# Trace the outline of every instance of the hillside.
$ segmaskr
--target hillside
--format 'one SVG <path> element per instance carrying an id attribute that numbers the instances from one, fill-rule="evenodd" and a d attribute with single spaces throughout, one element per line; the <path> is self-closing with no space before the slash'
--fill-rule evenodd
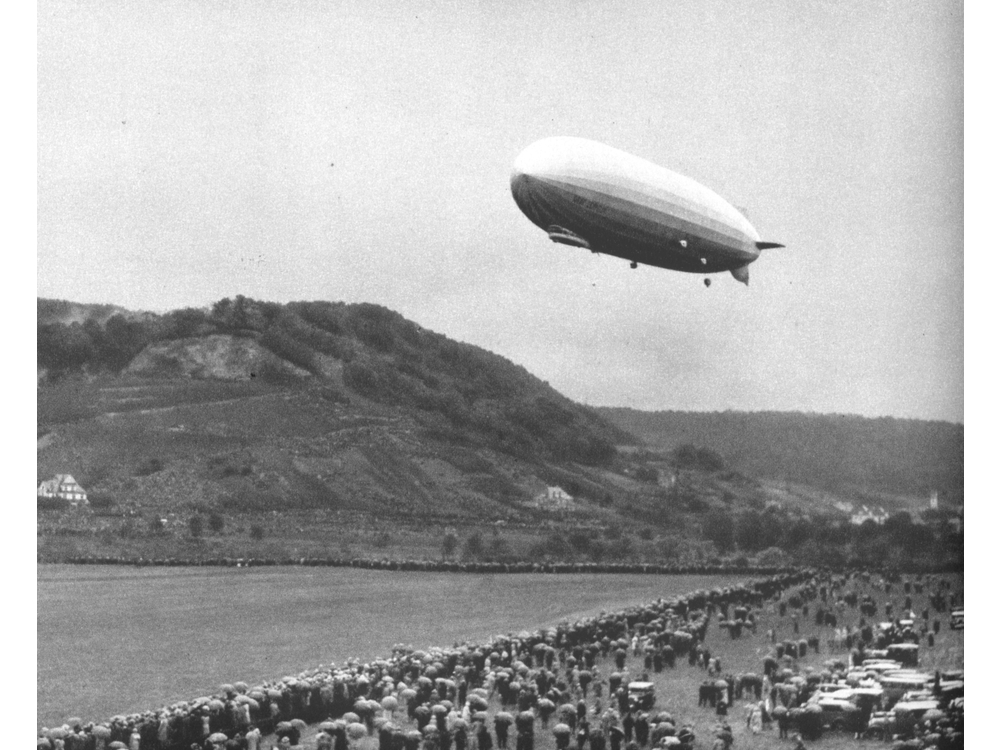
<path id="1" fill-rule="evenodd" d="M 38 480 L 69 472 L 89 491 L 92 506 L 81 513 L 53 503 L 39 505 L 39 559 L 45 561 L 85 556 L 159 556 L 201 559 L 215 555 L 324 556 L 435 557 L 443 553 L 478 559 L 700 561 L 770 552 L 770 563 L 786 554 L 824 560 L 832 543 L 843 556 L 881 561 L 896 547 L 913 546 L 909 526 L 894 541 L 841 529 L 851 500 L 806 482 L 775 484 L 721 460 L 695 461 L 645 445 L 601 412 L 576 404 L 507 359 L 423 328 L 378 305 L 308 302 L 281 305 L 236 297 L 203 310 L 187 309 L 160 315 L 40 300 L 39 307 L 72 314 L 66 323 L 50 315 L 38 325 Z M 955 540 L 943 526 L 917 529 L 921 545 L 897 559 L 955 557 Z M 549 487 L 561 487 L 569 498 L 545 497 Z M 448 549 L 450 530 L 462 549 Z"/>
<path id="2" fill-rule="evenodd" d="M 891 501 L 892 496 L 910 496 L 925 501 L 933 491 L 939 493 L 940 503 L 959 507 L 964 499 L 964 426 L 949 423 L 886 418 L 872 419 L 858 416 L 763 412 L 752 413 L 732 412 L 701 413 L 669 411 L 645 412 L 621 408 L 601 408 L 596 411 L 615 424 L 642 439 L 651 449 L 669 452 L 684 444 L 711 447 L 731 468 L 756 477 L 806 484 L 861 501 Z"/>

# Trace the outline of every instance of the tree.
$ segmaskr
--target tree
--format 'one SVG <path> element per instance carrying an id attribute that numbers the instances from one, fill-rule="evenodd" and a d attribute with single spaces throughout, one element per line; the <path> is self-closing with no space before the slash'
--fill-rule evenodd
<path id="1" fill-rule="evenodd" d="M 679 468 L 686 469 L 694 469 L 704 471 L 718 471 L 724 468 L 725 464 L 721 456 L 713 450 L 688 444 L 683 444 L 674 451 L 674 461 Z"/>
<path id="2" fill-rule="evenodd" d="M 653 467 L 642 465 L 636 471 L 636 478 L 643 481 L 656 483 L 659 479 L 659 471 Z"/>
<path id="3" fill-rule="evenodd" d="M 255 540 L 259 540 L 263 539 L 265 533 L 263 527 L 255 524 L 251 526 L 249 531 L 251 538 Z"/>
<path id="4" fill-rule="evenodd" d="M 506 540 L 502 537 L 498 536 L 494 536 L 490 544 L 491 555 L 496 559 L 501 559 L 510 555 L 510 547 Z"/>
<path id="5" fill-rule="evenodd" d="M 716 510 L 708 513 L 703 529 L 704 535 L 710 539 L 723 554 L 733 549 L 735 539 L 733 522 L 731 516 L 723 511 Z"/>
<path id="6" fill-rule="evenodd" d="M 468 558 L 477 558 L 483 553 L 483 539 L 481 534 L 477 531 L 472 534 L 465 542 L 463 555 Z"/>
<path id="7" fill-rule="evenodd" d="M 222 532 L 225 526 L 225 519 L 219 512 L 212 512 L 209 516 L 209 526 L 213 533 L 218 534 Z"/>
<path id="8" fill-rule="evenodd" d="M 445 532 L 442 542 L 442 559 L 450 559 L 454 554 L 458 546 L 458 538 L 455 530 L 448 528 Z"/>
<path id="9" fill-rule="evenodd" d="M 204 527 L 204 521 L 200 515 L 193 515 L 188 522 L 189 530 L 192 537 L 197 538 L 201 537 Z"/>

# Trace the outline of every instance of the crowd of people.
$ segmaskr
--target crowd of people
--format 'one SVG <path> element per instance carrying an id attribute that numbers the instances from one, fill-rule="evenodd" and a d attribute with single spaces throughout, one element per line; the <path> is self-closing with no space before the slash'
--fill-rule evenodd
<path id="1" fill-rule="evenodd" d="M 737 638 L 757 630 L 755 611 L 770 603 L 790 622 L 813 615 L 828 623 L 827 614 L 835 611 L 841 624 L 858 604 L 847 577 L 800 569 L 735 586 L 701 591 L 534 632 L 497 637 L 486 643 L 420 650 L 398 645 L 389 657 L 364 664 L 353 661 L 253 686 L 238 682 L 224 686 L 214 695 L 94 724 L 72 718 L 59 728 L 42 728 L 39 750 L 266 750 L 268 742 L 285 750 L 296 747 L 312 726 L 316 750 L 352 750 L 359 740 L 373 737 L 381 750 L 535 750 L 535 731 L 550 731 L 558 750 L 638 750 L 652 746 L 692 750 L 696 745 L 695 728 L 662 711 L 636 704 L 628 690 L 629 681 L 647 679 L 684 661 L 707 672 L 698 692 L 698 705 L 715 710 L 717 722 L 708 739 L 713 750 L 729 748 L 734 739 L 730 716 L 736 700 L 744 700 L 746 728 L 756 735 L 777 725 L 779 738 L 814 739 L 823 729 L 808 699 L 819 685 L 843 677 L 847 669 L 886 636 L 885 632 L 847 626 L 855 640 L 849 661 L 830 661 L 821 672 L 797 667 L 811 647 L 810 639 L 778 641 L 773 630 L 761 635 L 771 648 L 759 673 L 730 674 L 704 644 L 713 624 Z M 921 747 L 961 748 L 962 718 L 960 709 L 936 716 L 919 730 L 925 739 Z M 634 674 L 625 663 L 637 658 Z"/>
<path id="2" fill-rule="evenodd" d="M 948 590 L 951 584 L 944 578 L 915 582 L 878 580 L 865 572 L 852 576 L 818 575 L 778 603 L 776 615 L 798 635 L 800 621 L 813 615 L 816 626 L 833 628 L 835 637 L 827 643 L 832 653 L 843 652 L 845 657 L 825 660 L 821 670 L 798 664 L 809 652 L 820 653 L 819 636 L 779 641 L 773 628 L 765 635 L 772 648 L 762 661 L 762 673 L 721 674 L 721 663 L 700 645 L 694 650 L 703 652 L 691 659 L 707 671 L 707 678 L 698 686 L 698 705 L 714 709 L 723 722 L 736 700 L 745 699 L 744 718 L 751 734 L 759 734 L 777 725 L 779 740 L 793 736 L 800 745 L 803 739 L 816 740 L 829 727 L 861 737 L 898 738 L 901 747 L 950 749 L 964 747 L 964 683 L 960 678 L 944 684 L 938 669 L 929 692 L 931 699 L 919 707 L 919 714 L 888 712 L 907 689 L 883 690 L 876 670 L 864 668 L 869 657 L 890 658 L 896 655 L 893 649 L 903 643 L 900 653 L 915 655 L 918 643 L 934 648 L 934 635 L 941 631 L 938 616 L 960 602 L 960 594 Z M 887 600 L 884 611 L 889 620 L 869 623 L 870 613 L 881 613 L 870 593 L 860 598 L 851 587 L 856 582 L 881 589 L 889 598 L 897 584 L 903 594 L 902 608 Z M 854 692 L 853 699 L 842 699 L 832 720 L 819 700 L 823 689 Z M 928 605 L 918 614 L 912 610 L 912 594 L 920 594 L 925 586 L 933 586 Z M 925 676 L 913 669 L 901 683 L 921 684 Z M 724 606 L 718 616 L 720 628 L 731 628 Z M 837 626 L 854 616 L 859 604 L 864 605 L 856 624 Z M 747 627 L 755 627 L 747 617 Z"/>
<path id="3" fill-rule="evenodd" d="M 292 721 L 310 725 L 337 716 L 329 725 L 334 750 L 342 750 L 359 725 L 373 733 L 380 718 L 379 737 L 391 733 L 383 750 L 406 750 L 416 740 L 411 731 L 435 734 L 417 720 L 435 712 L 470 724 L 466 734 L 480 740 L 482 720 L 476 718 L 486 707 L 479 690 L 498 696 L 503 707 L 517 707 L 512 724 L 525 736 L 527 714 L 542 716 L 547 709 L 543 700 L 552 702 L 560 710 L 558 723 L 578 731 L 565 706 L 576 703 L 575 692 L 585 690 L 597 656 L 628 647 L 635 634 L 655 641 L 663 659 L 668 652 L 682 658 L 702 640 L 709 625 L 708 608 L 725 603 L 754 605 L 810 578 L 812 571 L 797 571 L 771 576 L 738 586 L 702 591 L 572 623 L 567 623 L 528 635 L 498 637 L 487 643 L 421 651 L 398 647 L 389 658 L 312 671 L 255 686 L 238 683 L 223 686 L 217 694 L 138 714 L 121 715 L 97 724 L 71 719 L 58 728 L 43 728 L 38 746 L 55 750 L 113 750 L 116 742 L 133 750 L 165 750 L 212 746 L 214 737 L 224 745 L 236 741 L 248 750 L 259 750 L 252 742 L 255 731 L 291 736 Z M 381 703 L 391 698 L 404 708 L 407 720 L 419 723 L 416 729 L 406 731 L 394 720 L 399 708 L 388 713 Z M 450 732 L 439 732 L 429 747 L 425 736 L 417 746 L 429 750 L 451 750 Z M 517 750 L 533 750 L 529 736 L 518 740 Z M 498 750 L 507 750 L 502 732 L 495 737 Z M 476 750 L 491 750 L 477 743 Z"/>

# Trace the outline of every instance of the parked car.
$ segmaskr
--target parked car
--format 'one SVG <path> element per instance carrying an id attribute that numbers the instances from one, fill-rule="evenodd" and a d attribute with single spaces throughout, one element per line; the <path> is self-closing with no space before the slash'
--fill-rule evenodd
<path id="1" fill-rule="evenodd" d="M 903 697 L 907 692 L 924 690 L 933 686 L 934 676 L 930 674 L 906 671 L 901 671 L 885 675 L 879 680 L 884 693 L 886 704 L 890 706 Z"/>
<path id="2" fill-rule="evenodd" d="M 634 681 L 629 683 L 628 688 L 628 696 L 629 704 L 633 710 L 651 710 L 655 704 L 655 685 L 651 682 Z"/>
<path id="3" fill-rule="evenodd" d="M 838 731 L 850 728 L 860 714 L 860 708 L 851 700 L 831 697 L 830 695 L 824 695 L 815 704 L 821 709 L 822 723 L 823 728 Z"/>
<path id="4" fill-rule="evenodd" d="M 905 667 L 916 667 L 918 663 L 919 646 L 914 643 L 899 643 L 890 645 L 886 648 L 890 659 L 900 662 Z"/>
<path id="5" fill-rule="evenodd" d="M 896 736 L 908 737 L 912 734 L 914 728 L 928 711 L 937 709 L 937 702 L 924 700 L 897 704 L 892 711 L 878 712 L 872 713 L 864 737 L 870 739 L 886 739 Z"/>
<path id="6" fill-rule="evenodd" d="M 952 630 L 960 629 L 964 629 L 964 606 L 963 608 L 959 608 L 951 610 L 950 626 Z"/>

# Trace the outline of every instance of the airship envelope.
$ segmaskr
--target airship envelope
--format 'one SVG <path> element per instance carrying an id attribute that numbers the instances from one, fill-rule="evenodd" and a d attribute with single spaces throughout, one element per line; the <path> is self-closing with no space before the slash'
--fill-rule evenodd
<path id="1" fill-rule="evenodd" d="M 745 215 L 713 191 L 694 180 L 617 149 L 583 138 L 553 137 L 534 142 L 517 157 L 511 177 L 511 189 L 517 206 L 532 222 L 547 232 L 552 241 L 630 260 L 633 268 L 640 264 L 693 273 L 729 272 L 746 285 L 749 280 L 748 265 L 757 259 L 763 249 L 783 246 L 777 243 L 763 242 Z"/>

